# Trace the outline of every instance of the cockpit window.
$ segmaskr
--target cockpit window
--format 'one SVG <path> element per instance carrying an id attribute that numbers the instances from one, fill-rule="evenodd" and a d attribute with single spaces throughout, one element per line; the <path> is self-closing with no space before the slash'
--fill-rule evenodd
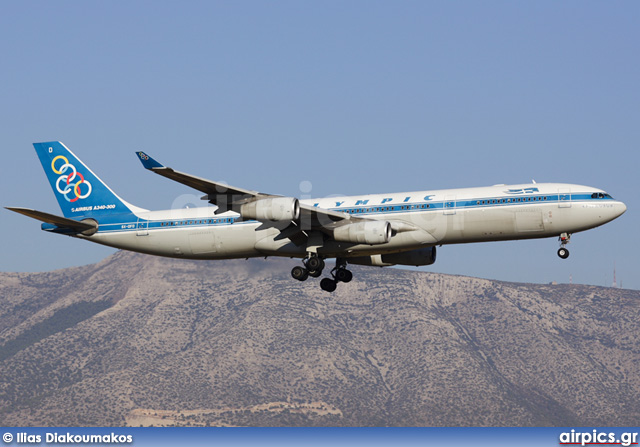
<path id="1" fill-rule="evenodd" d="M 610 194 L 604 193 L 593 193 L 591 196 L 591 198 L 596 199 L 613 199 L 613 198 Z"/>

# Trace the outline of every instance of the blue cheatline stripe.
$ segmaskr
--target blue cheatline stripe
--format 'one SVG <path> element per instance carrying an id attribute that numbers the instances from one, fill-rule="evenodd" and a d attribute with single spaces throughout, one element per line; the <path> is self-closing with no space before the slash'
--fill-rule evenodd
<path id="1" fill-rule="evenodd" d="M 213 218 L 158 220 L 140 220 L 134 215 L 132 215 L 135 220 L 125 221 L 113 223 L 100 223 L 99 228 L 99 233 L 118 233 L 143 230 L 153 231 L 186 228 L 203 228 L 228 226 L 234 224 L 254 224 L 258 221 L 239 221 L 240 217 Z"/>
<path id="2" fill-rule="evenodd" d="M 352 214 L 360 214 L 369 215 L 395 213 L 403 213 L 417 211 L 424 211 L 448 209 L 470 209 L 503 206 L 525 205 L 532 204 L 587 201 L 592 201 L 615 200 L 611 198 L 593 198 L 590 194 L 587 193 L 583 194 L 574 194 L 568 195 L 557 194 L 525 196 L 514 197 L 510 196 L 482 197 L 484 198 L 460 200 L 448 200 L 436 202 L 415 202 L 407 205 L 403 204 L 396 204 L 394 205 L 384 204 L 373 206 L 353 206 L 337 208 L 330 208 L 334 211 L 340 211 Z"/>
<path id="3" fill-rule="evenodd" d="M 329 209 L 355 215 L 370 216 L 435 211 L 447 209 L 456 210 L 546 204 L 555 204 L 563 202 L 604 201 L 615 200 L 610 197 L 600 198 L 593 198 L 589 192 L 579 194 L 567 194 L 565 199 L 563 194 L 538 195 L 526 196 L 499 196 L 474 199 L 440 201 L 436 202 L 428 201 L 407 203 L 343 207 Z M 219 218 L 180 219 L 162 220 L 140 220 L 133 214 L 123 215 L 112 215 L 107 222 L 100 221 L 99 233 L 111 233 L 124 232 L 142 229 L 153 230 L 201 227 L 218 227 L 236 224 L 248 224 L 259 223 L 255 221 L 242 221 L 239 216 Z M 146 224 L 146 228 L 139 225 L 139 223 Z M 131 220 L 124 220 L 126 216 Z"/>

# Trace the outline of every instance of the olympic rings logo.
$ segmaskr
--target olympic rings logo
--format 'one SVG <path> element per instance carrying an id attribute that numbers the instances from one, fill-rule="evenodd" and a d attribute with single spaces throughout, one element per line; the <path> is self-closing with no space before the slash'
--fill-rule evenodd
<path id="1" fill-rule="evenodd" d="M 54 173 L 60 175 L 56 182 L 56 188 L 58 192 L 64 196 L 67 201 L 74 202 L 78 200 L 87 198 L 92 193 L 92 187 L 90 183 L 84 179 L 84 177 L 81 173 L 77 171 L 74 165 L 69 163 L 67 158 L 61 155 L 59 155 L 52 159 L 51 167 Z M 56 161 L 60 160 L 64 163 L 56 167 Z M 85 185 L 86 190 L 83 195 L 81 185 Z M 72 192 L 75 197 L 70 199 L 68 195 Z M 72 183 L 78 176 L 79 181 Z M 64 182 L 63 187 L 61 187 L 61 182 Z M 70 170 L 73 172 L 66 174 Z"/>
<path id="2" fill-rule="evenodd" d="M 145 161 L 148 161 L 149 160 L 149 156 L 148 156 L 142 152 L 140 152 L 138 153 L 141 159 Z"/>

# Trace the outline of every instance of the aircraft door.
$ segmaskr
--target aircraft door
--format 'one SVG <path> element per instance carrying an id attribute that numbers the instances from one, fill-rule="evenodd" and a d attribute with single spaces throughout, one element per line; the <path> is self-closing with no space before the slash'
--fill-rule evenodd
<path id="1" fill-rule="evenodd" d="M 570 208 L 571 206 L 571 190 L 568 188 L 562 188 L 558 190 L 559 209 L 560 208 Z"/>
<path id="2" fill-rule="evenodd" d="M 143 218 L 139 217 L 137 225 L 137 233 L 136 231 L 137 236 L 146 236 L 149 234 L 148 231 L 148 220 Z"/>
<path id="3" fill-rule="evenodd" d="M 452 215 L 456 214 L 456 196 L 454 195 L 448 195 L 445 197 L 444 208 L 444 215 Z"/>

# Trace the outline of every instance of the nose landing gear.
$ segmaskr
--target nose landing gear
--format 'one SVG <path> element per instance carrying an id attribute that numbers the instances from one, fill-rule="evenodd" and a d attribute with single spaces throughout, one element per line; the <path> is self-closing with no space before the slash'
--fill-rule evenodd
<path id="1" fill-rule="evenodd" d="M 571 235 L 567 233 L 563 233 L 559 236 L 559 240 L 561 245 L 557 253 L 559 257 L 563 259 L 567 259 L 569 256 L 569 251 L 566 247 L 566 246 L 570 241 L 570 239 Z"/>

